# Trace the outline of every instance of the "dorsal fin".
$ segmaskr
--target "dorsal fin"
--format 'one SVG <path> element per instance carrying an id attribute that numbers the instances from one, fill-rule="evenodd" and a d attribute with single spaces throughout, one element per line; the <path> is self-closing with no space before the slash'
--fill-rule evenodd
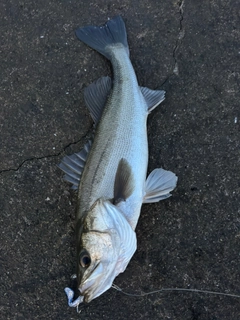
<path id="1" fill-rule="evenodd" d="M 64 180 L 69 182 L 72 183 L 72 189 L 77 189 L 80 182 L 80 179 L 86 162 L 92 143 L 90 139 L 84 146 L 82 150 L 80 152 L 72 154 L 72 155 L 64 157 L 59 165 L 57 165 L 65 174 L 63 178 Z"/>
<path id="2" fill-rule="evenodd" d="M 124 201 L 131 196 L 131 195 L 133 191 L 133 176 L 131 168 L 129 164 L 126 159 L 122 158 L 119 163 L 116 174 L 115 178 L 114 187 L 114 200 L 113 202 L 115 205 L 122 201 Z"/>
<path id="3" fill-rule="evenodd" d="M 112 87 L 112 82 L 111 78 L 107 76 L 108 77 L 102 77 L 98 79 L 87 87 L 85 88 L 84 93 L 84 97 L 86 105 L 95 123 L 98 123 L 100 119 L 105 105 L 106 105 L 107 99 L 111 91 Z"/>

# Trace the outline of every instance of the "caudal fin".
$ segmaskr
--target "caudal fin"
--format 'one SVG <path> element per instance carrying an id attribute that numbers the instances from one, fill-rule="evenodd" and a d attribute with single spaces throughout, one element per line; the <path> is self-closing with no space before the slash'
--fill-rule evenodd
<path id="1" fill-rule="evenodd" d="M 126 49 L 129 55 L 129 50 L 127 40 L 127 36 L 124 22 L 121 16 L 117 16 L 110 20 L 104 25 L 99 27 L 97 26 L 89 26 L 77 29 L 75 33 L 79 40 L 80 40 L 86 44 L 99 52 L 109 59 L 111 59 L 110 51 L 106 48 L 115 44 L 122 44 Z"/>

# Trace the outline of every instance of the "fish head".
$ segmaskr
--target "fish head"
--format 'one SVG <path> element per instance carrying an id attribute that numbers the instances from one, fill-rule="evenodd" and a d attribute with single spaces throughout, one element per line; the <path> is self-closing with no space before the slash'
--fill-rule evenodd
<path id="1" fill-rule="evenodd" d="M 83 245 L 81 250 L 78 256 L 78 287 L 81 293 L 84 297 L 84 302 L 89 302 L 98 296 L 111 287 L 113 279 L 115 278 L 117 259 L 118 261 L 118 253 L 117 251 L 118 247 L 114 241 L 109 233 L 99 233 L 93 231 L 83 235 Z"/>
<path id="2" fill-rule="evenodd" d="M 124 271 L 136 249 L 136 235 L 126 219 L 116 206 L 108 201 L 100 199 L 94 205 L 86 216 L 83 226 L 81 234 L 79 234 L 78 253 L 78 265 L 77 270 L 78 288 L 85 302 L 89 302 L 97 297 L 110 288 L 116 276 L 120 273 Z"/>

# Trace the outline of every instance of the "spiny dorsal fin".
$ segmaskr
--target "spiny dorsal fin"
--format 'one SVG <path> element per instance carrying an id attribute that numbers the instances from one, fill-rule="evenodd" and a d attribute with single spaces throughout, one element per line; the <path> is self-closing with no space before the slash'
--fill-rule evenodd
<path id="1" fill-rule="evenodd" d="M 84 146 L 82 150 L 78 153 L 75 153 L 69 156 L 64 157 L 59 165 L 57 165 L 65 174 L 63 178 L 64 180 L 69 182 L 72 183 L 72 189 L 77 189 L 80 182 L 80 180 L 89 152 L 91 148 L 92 142 L 90 139 Z"/>
<path id="2" fill-rule="evenodd" d="M 112 82 L 111 78 L 107 76 L 108 77 L 102 77 L 98 79 L 87 87 L 85 88 L 84 93 L 84 97 L 86 105 L 95 123 L 98 123 L 100 119 L 105 105 L 106 105 L 107 99 L 111 91 L 112 86 Z"/>
<path id="3" fill-rule="evenodd" d="M 133 184 L 134 184 L 132 171 L 130 166 L 126 159 L 122 158 L 119 163 L 116 174 L 115 178 L 114 187 L 114 200 L 113 202 L 115 205 L 122 201 L 124 201 L 131 196 L 131 195 L 133 191 Z"/>
<path id="4" fill-rule="evenodd" d="M 162 102 L 165 98 L 165 91 L 159 90 L 152 90 L 146 87 L 140 87 L 140 89 L 144 97 L 148 107 L 148 111 L 149 113 Z"/>

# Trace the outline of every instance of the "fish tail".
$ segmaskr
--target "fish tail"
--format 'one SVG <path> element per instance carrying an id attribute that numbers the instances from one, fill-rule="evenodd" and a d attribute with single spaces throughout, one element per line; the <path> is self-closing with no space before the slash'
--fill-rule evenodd
<path id="1" fill-rule="evenodd" d="M 126 49 L 129 55 L 129 48 L 128 46 L 126 30 L 124 22 L 120 16 L 117 16 L 112 19 L 108 21 L 105 25 L 99 27 L 97 26 L 88 26 L 81 28 L 77 29 L 75 33 L 79 40 L 80 40 L 103 55 L 111 61 L 111 50 L 108 48 L 117 44 L 122 44 Z"/>

